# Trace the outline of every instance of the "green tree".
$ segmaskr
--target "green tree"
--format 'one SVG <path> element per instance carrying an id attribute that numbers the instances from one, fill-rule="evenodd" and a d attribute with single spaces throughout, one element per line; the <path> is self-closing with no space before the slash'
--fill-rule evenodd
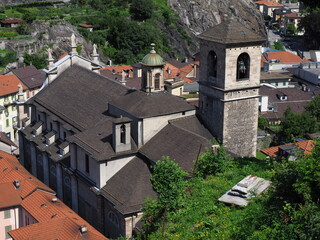
<path id="1" fill-rule="evenodd" d="M 311 116 L 315 118 L 319 123 L 320 121 L 320 96 L 317 96 L 307 105 L 306 110 L 306 111 L 310 113 Z"/>
<path id="2" fill-rule="evenodd" d="M 185 178 L 188 174 L 179 167 L 179 165 L 168 157 L 163 157 L 153 168 L 153 172 L 151 178 L 153 188 L 157 192 L 158 196 L 158 200 L 147 199 L 147 200 L 143 207 L 144 216 L 143 220 L 145 224 L 144 228 L 145 234 L 148 234 L 160 227 L 166 221 L 167 212 L 175 210 L 181 206 L 184 193 Z"/>
<path id="3" fill-rule="evenodd" d="M 290 142 L 294 141 L 298 137 L 302 137 L 306 134 L 315 132 L 317 129 L 317 125 L 315 119 L 311 116 L 309 112 L 303 112 L 301 115 L 293 113 L 291 109 L 289 108 L 285 110 L 284 116 L 284 120 L 281 122 L 282 132 L 281 132 L 286 142 Z"/>
<path id="4" fill-rule="evenodd" d="M 266 129 L 264 128 L 268 127 L 269 123 L 268 123 L 267 119 L 261 116 L 259 116 L 258 119 L 258 127 L 262 129 Z"/>
<path id="5" fill-rule="evenodd" d="M 287 28 L 287 32 L 285 32 L 289 35 L 296 35 L 297 33 L 297 28 L 292 24 L 290 24 Z"/>
<path id="6" fill-rule="evenodd" d="M 230 163 L 228 154 L 227 154 L 225 149 L 222 145 L 221 147 L 219 147 L 216 153 L 213 153 L 211 149 L 210 151 L 209 148 L 205 153 L 201 154 L 199 158 L 196 163 L 195 170 L 195 174 L 196 176 L 204 178 L 209 175 L 214 175 L 217 173 L 225 171 L 230 167 Z"/>
<path id="7" fill-rule="evenodd" d="M 132 0 L 132 2 L 130 8 L 130 12 L 134 20 L 142 21 L 148 19 L 152 16 L 152 13 L 154 8 L 153 1 L 151 0 Z"/>
<path id="8" fill-rule="evenodd" d="M 23 21 L 24 22 L 19 23 L 17 27 L 16 26 L 16 30 L 19 34 L 23 35 L 26 35 L 30 33 L 27 23 Z"/>
<path id="9" fill-rule="evenodd" d="M 33 65 L 38 69 L 42 69 L 46 67 L 47 66 L 46 57 L 47 56 L 34 54 L 29 54 L 25 53 L 23 57 L 24 57 L 24 63 L 28 65 Z"/>
<path id="10" fill-rule="evenodd" d="M 158 200 L 162 207 L 168 210 L 176 209 L 177 207 L 181 206 L 181 202 L 183 194 L 183 188 L 185 185 L 184 179 L 187 175 L 187 173 L 181 169 L 177 163 L 168 157 L 163 157 L 162 160 L 158 161 L 154 167 L 153 166 L 153 171 L 151 179 L 153 187 L 158 195 Z"/>
<path id="11" fill-rule="evenodd" d="M 30 24 L 31 23 L 36 19 L 36 16 L 28 11 L 25 11 L 25 12 L 22 17 L 23 19 L 24 20 L 28 23 Z"/>
<path id="12" fill-rule="evenodd" d="M 272 44 L 271 48 L 276 49 L 282 51 L 284 51 L 285 50 L 284 45 L 283 43 L 279 41 L 275 41 L 273 45 Z"/>

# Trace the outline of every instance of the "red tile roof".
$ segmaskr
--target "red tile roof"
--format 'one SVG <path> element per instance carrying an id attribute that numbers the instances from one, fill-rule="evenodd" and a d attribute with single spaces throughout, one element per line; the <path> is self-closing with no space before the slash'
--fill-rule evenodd
<path id="1" fill-rule="evenodd" d="M 58 199 L 54 201 L 51 200 L 56 197 L 55 192 L 31 175 L 27 170 L 23 168 L 15 157 L 0 150 L 0 208 L 11 207 L 19 205 L 33 217 L 38 223 L 33 224 L 16 229 L 9 232 L 13 239 L 25 240 L 38 239 L 54 239 L 65 240 L 90 239 L 95 240 L 106 239 L 103 235 L 96 230 L 83 219 Z M 88 231 L 82 234 L 80 231 L 80 227 L 84 225 L 87 227 Z M 14 180 L 20 180 L 20 187 L 16 188 L 14 184 Z"/>
<path id="2" fill-rule="evenodd" d="M 18 84 L 21 84 L 24 90 L 28 89 L 27 88 L 15 75 L 0 75 L 0 96 L 3 96 L 15 93 L 19 92 L 18 91 Z"/>
<path id="3" fill-rule="evenodd" d="M 291 143 L 283 145 L 273 147 L 269 148 L 263 149 L 260 151 L 267 155 L 274 158 L 278 156 L 279 148 L 282 147 L 286 146 L 295 145 L 300 149 L 304 151 L 302 152 L 305 154 L 311 154 L 314 146 L 314 141 L 312 140 L 305 140 L 307 141 L 302 141 L 294 143 Z"/>
<path id="4" fill-rule="evenodd" d="M 261 0 L 259 1 L 254 2 L 259 5 L 264 5 L 270 7 L 283 7 L 285 6 L 275 1 L 271 0 Z"/>
<path id="5" fill-rule="evenodd" d="M 278 60 L 282 63 L 293 63 L 308 62 L 312 62 L 306 59 L 303 59 L 296 55 L 292 53 L 288 52 L 267 52 L 265 56 L 267 56 L 267 60 L 274 59 Z"/>
<path id="6" fill-rule="evenodd" d="M 80 27 L 87 28 L 92 28 L 93 26 L 92 25 L 84 24 L 79 24 Z"/>
<path id="7" fill-rule="evenodd" d="M 23 20 L 19 18 L 10 18 L 6 19 L 5 18 L 2 22 L 1 20 L 1 23 L 8 24 L 12 24 L 22 22 Z"/>
<path id="8" fill-rule="evenodd" d="M 101 68 L 100 71 L 107 70 L 109 70 L 116 73 L 117 74 L 121 76 L 122 75 L 122 71 L 129 71 L 129 77 L 132 77 L 132 73 L 133 67 L 130 65 L 114 65 L 116 66 L 104 67 L 106 68 Z"/>
<path id="9" fill-rule="evenodd" d="M 302 18 L 304 17 L 300 14 L 302 13 L 293 12 L 291 13 L 285 14 L 285 17 L 288 18 L 296 18 L 294 19 L 298 18 Z"/>
<path id="10" fill-rule="evenodd" d="M 69 54 L 67 53 L 65 53 L 59 57 L 58 60 L 60 60 Z"/>
<path id="11" fill-rule="evenodd" d="M 59 218 L 54 218 L 47 222 L 43 222 L 30 225 L 14 230 L 9 232 L 13 239 L 26 240 L 50 239 L 63 240 L 76 240 L 80 239 L 101 240 L 106 240 L 106 238 L 102 235 L 96 231 L 93 231 L 89 228 L 87 233 L 81 234 L 79 224 L 75 223 L 67 217 L 61 217 Z"/>

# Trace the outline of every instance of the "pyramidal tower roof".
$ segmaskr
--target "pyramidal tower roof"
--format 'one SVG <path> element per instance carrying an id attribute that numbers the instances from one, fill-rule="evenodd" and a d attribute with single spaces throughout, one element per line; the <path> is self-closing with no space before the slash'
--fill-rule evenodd
<path id="1" fill-rule="evenodd" d="M 225 21 L 198 35 L 198 38 L 219 43 L 224 44 L 234 44 L 243 43 L 258 42 L 262 43 L 263 42 L 267 39 L 263 36 L 246 27 L 235 19 L 230 19 L 226 21 Z"/>

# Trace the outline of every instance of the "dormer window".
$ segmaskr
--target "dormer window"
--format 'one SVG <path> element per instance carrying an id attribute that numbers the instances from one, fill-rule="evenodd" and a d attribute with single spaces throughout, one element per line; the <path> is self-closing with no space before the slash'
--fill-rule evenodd
<path id="1" fill-rule="evenodd" d="M 122 117 L 115 119 L 113 122 L 113 145 L 115 153 L 132 150 L 131 149 L 131 119 L 126 117 Z"/>
<path id="2" fill-rule="evenodd" d="M 280 98 L 281 101 L 286 101 L 287 100 L 287 96 L 285 95 L 281 95 Z"/>

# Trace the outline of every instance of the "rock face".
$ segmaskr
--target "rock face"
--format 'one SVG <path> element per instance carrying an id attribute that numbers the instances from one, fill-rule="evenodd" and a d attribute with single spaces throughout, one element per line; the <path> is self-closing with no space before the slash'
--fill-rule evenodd
<path id="1" fill-rule="evenodd" d="M 262 35 L 266 35 L 265 30 L 263 18 L 261 14 L 257 8 L 253 0 L 184 0 L 168 0 L 168 4 L 171 8 L 175 10 L 180 17 L 181 21 L 189 30 L 192 34 L 195 41 L 195 36 L 212 27 L 220 23 L 224 20 L 231 17 L 235 18 L 249 28 L 251 28 Z M 186 50 L 194 53 L 195 48 L 193 47 Z"/>
<path id="2" fill-rule="evenodd" d="M 82 50 L 81 55 L 89 58 L 92 51 L 92 46 L 86 42 L 80 33 L 78 32 L 76 27 L 67 22 L 63 20 L 57 20 L 59 21 L 42 22 L 38 21 L 37 24 L 30 24 L 30 30 L 32 33 L 32 39 L 28 40 L 13 40 L 3 41 L 7 49 L 17 52 L 19 58 L 26 52 L 30 54 L 35 53 L 41 50 L 45 47 L 49 46 L 54 50 L 53 54 L 55 58 L 66 52 L 70 52 L 70 38 L 73 32 L 74 33 L 78 44 L 82 45 Z"/>

